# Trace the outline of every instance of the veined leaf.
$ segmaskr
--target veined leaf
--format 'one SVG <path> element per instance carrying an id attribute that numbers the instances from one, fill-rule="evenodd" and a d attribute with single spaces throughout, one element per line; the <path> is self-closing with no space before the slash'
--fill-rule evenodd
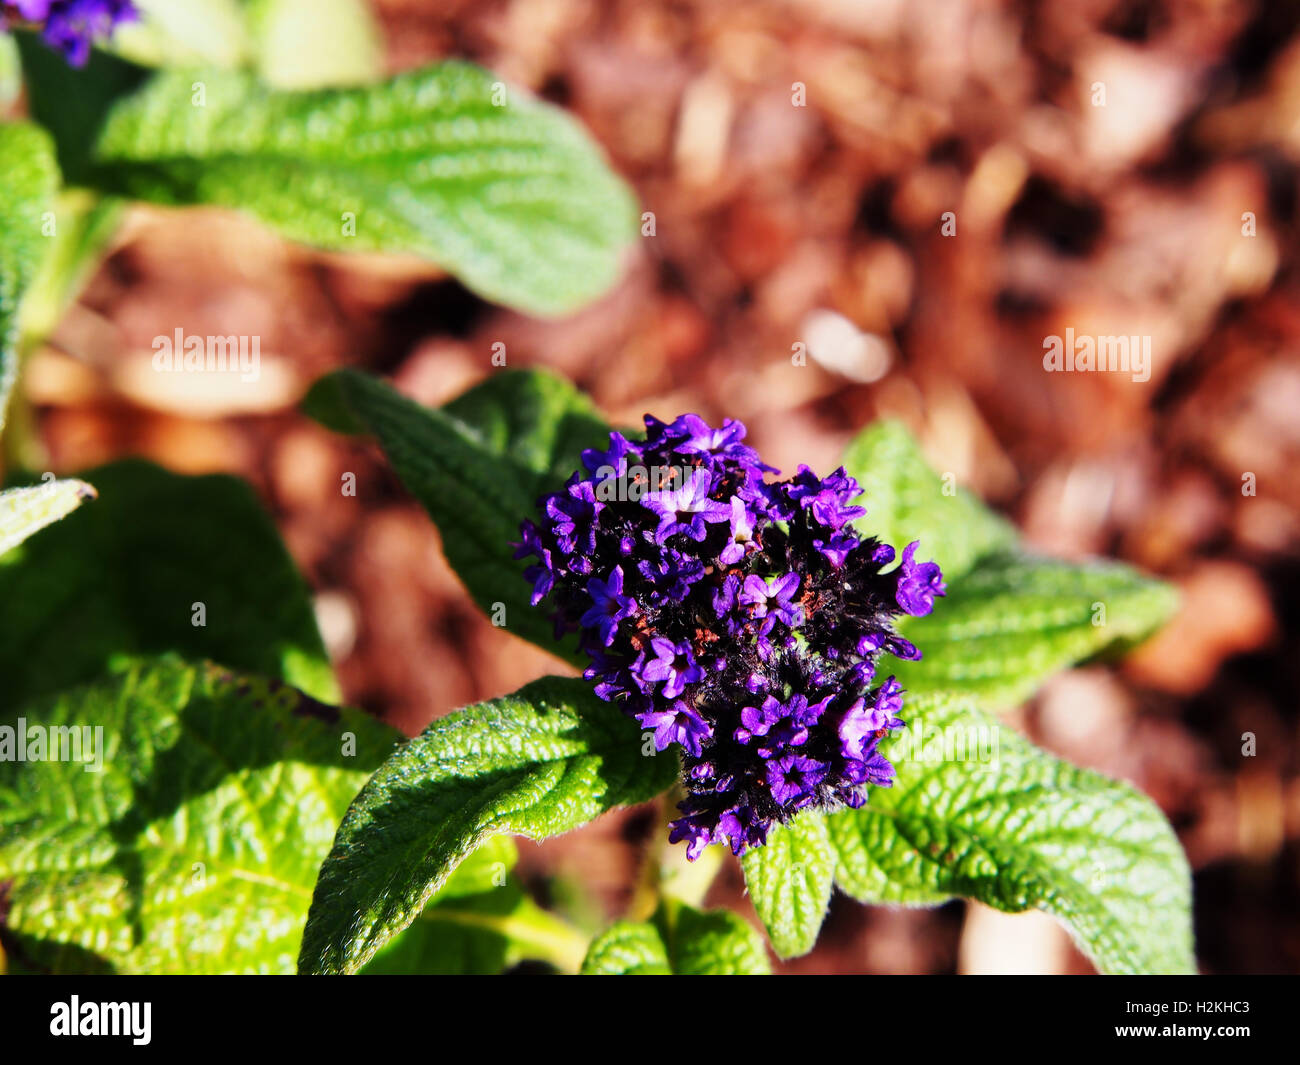
<path id="1" fill-rule="evenodd" d="M 37 127 L 26 123 L 0 123 L 0 173 L 5 177 L 0 191 L 0 432 L 4 428 L 9 395 L 17 375 L 20 303 L 37 270 L 48 243 L 43 231 L 46 221 L 45 214 L 52 209 L 60 179 L 51 142 L 46 133 Z"/>
<path id="2" fill-rule="evenodd" d="M 605 291 L 616 280 L 622 250 L 635 234 L 635 206 L 631 194 L 581 127 L 561 111 L 506 86 L 486 70 L 461 62 L 446 62 L 371 86 L 292 92 L 271 90 L 245 71 L 165 72 L 112 110 L 95 148 L 95 180 L 107 190 L 166 204 L 210 204 L 248 211 L 289 238 L 324 248 L 414 253 L 438 262 L 486 298 L 540 314 L 566 313 Z"/>
<path id="3" fill-rule="evenodd" d="M 69 479 L 49 482 L 38 486 L 0 491 L 0 557 L 39 530 L 65 517 L 87 500 L 95 498 L 95 489 L 83 481 Z"/>
<path id="4" fill-rule="evenodd" d="M 824 817 L 819 811 L 807 811 L 783 826 L 773 825 L 764 846 L 748 850 L 740 859 L 747 889 L 756 911 L 766 927 L 772 947 L 780 957 L 787 958 L 805 953 L 813 947 L 829 903 L 835 866 Z"/>
<path id="5" fill-rule="evenodd" d="M 505 885 L 518 860 L 518 850 L 514 839 L 508 835 L 496 835 L 488 838 L 456 867 L 436 895 L 435 903 L 463 896 L 485 894 Z"/>
<path id="6" fill-rule="evenodd" d="M 672 975 L 667 948 L 658 929 L 651 922 L 633 922 L 621 921 L 614 924 L 592 942 L 581 968 L 582 975 Z"/>
<path id="7" fill-rule="evenodd" d="M 674 899 L 667 899 L 649 922 L 617 922 L 593 941 L 582 966 L 583 975 L 767 975 L 771 967 L 760 935 L 736 913 L 726 910 L 700 911 Z"/>
<path id="8" fill-rule="evenodd" d="M 932 615 L 902 619 L 898 627 L 924 654 L 919 662 L 882 661 L 880 673 L 894 672 L 905 688 L 915 692 L 942 691 L 971 693 L 988 706 L 1013 704 L 1029 694 L 1051 674 L 1117 644 L 1122 647 L 1139 642 L 1166 621 L 1178 603 L 1174 588 L 1120 564 L 1105 562 L 1077 563 L 1019 555 L 1001 555 L 984 560 L 969 572 L 950 582 L 946 597 L 937 601 Z"/>
<path id="9" fill-rule="evenodd" d="M 97 678 L 117 655 L 176 653 L 193 660 L 208 659 L 233 668 L 281 679 L 327 702 L 338 702 L 338 687 L 319 635 L 307 587 L 281 543 L 276 528 L 245 483 L 228 476 L 184 477 L 132 459 L 86 473 L 101 495 L 94 506 L 80 509 L 0 562 L 0 710 Z"/>
<path id="10" fill-rule="evenodd" d="M 785 957 L 812 949 L 830 890 L 823 870 L 829 862 L 836 884 L 861 902 L 933 906 L 954 897 L 972 898 L 1009 913 L 1039 908 L 1063 921 L 1084 950 L 1104 973 L 1193 972 L 1190 871 L 1176 837 L 1156 805 L 1129 785 L 1055 759 L 979 710 L 970 697 L 928 693 L 908 700 L 908 728 L 892 734 L 880 746 L 898 770 L 893 788 L 871 788 L 866 807 L 824 815 L 814 810 L 798 815 L 765 847 L 745 854 L 746 880 L 776 950 Z"/>
<path id="11" fill-rule="evenodd" d="M 609 429 L 585 398 L 561 378 L 538 372 L 503 371 L 441 409 L 424 408 L 373 377 L 345 369 L 316 383 L 303 406 L 326 426 L 347 432 L 367 431 L 375 435 L 407 490 L 424 506 L 440 529 L 444 552 L 480 608 L 497 615 L 496 603 L 504 605 L 506 629 L 578 664 L 586 664 L 571 640 L 558 644 L 544 610 L 530 605 L 531 587 L 522 575 L 528 562 L 513 560 L 511 543 L 519 541 L 521 519 L 535 515 L 538 496 L 556 489 L 580 465 L 582 448 L 607 444 Z"/>
<path id="12" fill-rule="evenodd" d="M 701 911 L 672 899 L 666 899 L 654 920 L 668 948 L 668 956 L 674 973 L 681 975 L 765 975 L 770 973 L 770 965 L 762 937 L 740 916 L 729 910 Z"/>
<path id="13" fill-rule="evenodd" d="M 866 809 L 836 813 L 829 820 L 840 885 L 862 900 L 930 904 L 962 894 L 1012 912 L 1036 906 L 1064 919 L 1100 967 L 1109 971 L 1186 971 L 1191 969 L 1190 890 L 1184 856 L 1158 809 L 1135 790 L 1051 758 L 985 718 L 974 706 L 1010 704 L 1028 695 L 1053 672 L 1108 649 L 1136 644 L 1164 622 L 1177 604 L 1174 589 L 1122 565 L 1100 561 L 1078 564 L 1017 554 L 1011 529 L 968 495 L 945 496 L 905 431 L 889 424 L 872 427 L 855 444 L 845 462 L 870 490 L 873 470 L 879 482 L 864 501 L 886 500 L 885 517 L 870 514 L 860 524 L 899 546 L 920 538 L 922 557 L 935 557 L 944 568 L 949 590 L 928 617 L 900 619 L 899 629 L 925 654 L 921 662 L 881 662 L 910 691 L 905 715 L 915 730 L 1002 735 L 1014 759 L 987 766 L 902 760 L 895 789 L 873 789 Z"/>
<path id="14" fill-rule="evenodd" d="M 943 479 L 927 463 L 916 441 L 902 424 L 885 420 L 869 426 L 851 442 L 842 459 L 847 472 L 857 479 L 865 492 L 856 502 L 868 510 L 855 524 L 859 532 L 893 545 L 899 554 L 912 540 L 919 540 L 918 558 L 937 560 L 949 581 L 970 569 L 980 557 L 1012 547 L 1016 541 L 1015 529 L 964 488 L 956 488 L 953 494 L 946 494 Z"/>
<path id="15" fill-rule="evenodd" d="M 979 711 L 968 697 L 927 695 L 908 700 L 909 728 L 881 743 L 899 773 L 893 788 L 872 790 L 865 808 L 838 812 L 828 818 L 839 886 L 861 901 L 929 905 L 957 896 L 972 898 L 1009 913 L 1039 908 L 1062 920 L 1094 963 L 1105 973 L 1193 972 L 1189 866 L 1174 833 L 1155 804 L 1131 786 L 1055 759 Z"/>
<path id="16" fill-rule="evenodd" d="M 118 675 L 0 716 L 0 741 L 16 748 L 0 762 L 0 881 L 9 885 L 3 928 L 26 962 L 38 968 L 60 971 L 292 973 L 316 873 L 347 805 L 372 769 L 390 752 L 399 735 L 358 712 L 325 706 L 288 687 L 212 666 L 193 666 L 170 658 L 129 663 Z M 44 738 L 42 754 L 35 753 L 37 729 Z M 28 760 L 14 760 L 21 745 Z M 62 759 L 53 757 L 58 736 Z"/>
<path id="17" fill-rule="evenodd" d="M 500 973 L 521 962 L 532 960 L 547 962 L 562 972 L 576 972 L 587 945 L 587 937 L 555 915 L 540 908 L 509 873 L 517 861 L 517 846 L 509 835 L 489 836 L 456 868 L 413 923 L 383 946 L 362 970 L 359 975 L 487 975 Z"/>
<path id="18" fill-rule="evenodd" d="M 634 724 L 617 708 L 596 698 L 586 682 L 548 677 L 505 697 L 465 708 L 433 723 L 426 731 L 400 748 L 366 785 L 344 818 L 333 848 L 321 870 L 303 942 L 300 967 L 303 972 L 342 973 L 358 971 L 385 942 L 411 923 L 460 862 L 489 837 L 505 832 L 539 840 L 577 828 L 615 806 L 646 801 L 670 787 L 678 765 L 672 755 L 641 756 Z"/>

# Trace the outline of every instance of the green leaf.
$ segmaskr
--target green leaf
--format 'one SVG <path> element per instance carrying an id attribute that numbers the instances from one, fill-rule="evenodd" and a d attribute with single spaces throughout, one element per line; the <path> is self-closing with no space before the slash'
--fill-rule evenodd
<path id="1" fill-rule="evenodd" d="M 902 424 L 883 420 L 868 427 L 851 442 L 842 459 L 847 472 L 856 478 L 866 493 L 856 501 L 867 508 L 867 514 L 855 523 L 858 531 L 894 546 L 899 554 L 912 540 L 919 540 L 918 557 L 938 561 L 949 580 L 969 570 L 980 557 L 1015 545 L 1015 528 L 990 510 L 967 490 L 959 488 L 952 495 L 946 494 L 943 480 L 927 463 L 915 439 Z"/>
<path id="2" fill-rule="evenodd" d="M 460 862 L 489 837 L 505 832 L 539 840 L 577 828 L 616 806 L 646 801 L 670 787 L 678 772 L 673 756 L 642 756 L 636 726 L 617 708 L 596 698 L 585 681 L 547 677 L 505 697 L 462 709 L 438 721 L 395 753 L 366 785 L 346 815 L 317 884 L 299 961 L 302 972 L 356 972 L 389 939 L 411 923 Z"/>
<path id="3" fill-rule="evenodd" d="M 546 961 L 562 972 L 576 972 L 586 946 L 586 937 L 532 901 L 513 878 L 500 887 L 477 894 L 446 897 L 445 888 L 406 930 L 386 945 L 361 971 L 361 975 L 494 975 L 526 960 Z"/>
<path id="4" fill-rule="evenodd" d="M 1167 617 L 1176 602 L 1171 588 L 1119 564 L 1074 564 L 1015 555 L 1016 531 L 967 492 L 945 494 L 943 481 L 927 466 L 914 440 L 900 425 L 885 422 L 870 427 L 850 445 L 844 465 L 863 484 L 868 512 L 858 528 L 900 549 L 920 539 L 919 556 L 939 560 L 948 581 L 948 593 L 925 618 L 901 618 L 898 627 L 925 655 L 920 662 L 883 661 L 879 674 L 893 672 L 909 691 L 908 720 L 960 693 L 969 697 L 962 706 L 975 716 L 974 700 L 996 704 L 1020 700 L 1053 672 L 1116 645 L 1125 646 L 1143 639 Z M 872 789 L 866 810 L 802 814 L 743 859 L 747 885 L 776 949 L 783 957 L 808 951 L 814 944 L 829 898 L 828 862 L 842 886 L 864 900 L 932 904 L 962 893 L 999 905 L 993 897 L 923 876 L 893 880 L 873 859 L 902 830 L 881 812 L 915 791 L 912 801 L 940 811 L 959 808 L 974 788 L 968 765 L 936 777 L 923 789 L 908 789 L 916 766 L 903 763 L 894 789 Z M 1046 886 L 1034 896 L 1018 878 L 1016 847 L 1024 843 L 1024 861 L 1047 863 L 1064 842 L 1043 836 L 1001 840 L 1007 890 L 1002 909 L 1041 905 L 1067 920 L 1105 963 L 1121 969 L 1136 957 L 1076 901 L 1061 902 Z M 1159 811 L 1136 792 L 1051 759 L 1013 737 L 1040 762 L 1112 789 L 1105 802 L 1122 792 L 1124 809 L 1141 811 L 1133 846 L 1154 838 L 1152 869 L 1135 873 L 1136 890 L 1164 875 L 1159 898 L 1184 899 L 1171 927 L 1186 919 L 1185 861 Z M 909 870 L 927 857 L 939 864 L 964 853 L 949 846 L 941 815 L 912 832 L 910 850 L 898 843 L 899 865 Z M 1011 825 L 1029 799 L 1012 797 L 998 815 Z M 1124 877 L 1103 860 L 1107 885 Z M 998 779 L 997 767 L 982 770 L 981 783 Z M 1125 907 L 1122 882 L 1115 891 L 1118 910 Z M 1072 825 L 1067 808 L 1048 812 Z M 1139 919 L 1135 905 L 1121 919 Z"/>
<path id="5" fill-rule="evenodd" d="M 115 107 L 96 146 L 96 180 L 107 190 L 166 204 L 210 204 L 248 211 L 286 236 L 321 248 L 413 253 L 434 260 L 486 298 L 539 314 L 563 314 L 602 294 L 618 277 L 621 252 L 635 234 L 635 201 L 582 128 L 561 111 L 502 84 L 489 72 L 463 62 L 449 62 L 396 77 L 380 85 L 299 93 L 270 90 L 249 73 L 222 71 L 161 73 L 139 93 Z M 200 83 L 201 105 L 195 106 L 195 82 Z"/>
<path id="6" fill-rule="evenodd" d="M 41 529 L 65 517 L 87 500 L 95 498 L 95 489 L 83 481 L 69 479 L 53 481 L 37 486 L 0 491 L 0 557 Z"/>
<path id="7" fill-rule="evenodd" d="M 581 968 L 581 975 L 672 975 L 667 948 L 658 929 L 651 922 L 637 922 L 621 921 L 614 924 L 592 942 Z"/>
<path id="8" fill-rule="evenodd" d="M 681 975 L 765 975 L 770 973 L 770 965 L 762 937 L 740 916 L 728 910 L 702 911 L 668 898 L 661 907 L 655 921 L 668 948 L 669 959 L 674 973 Z"/>
<path id="9" fill-rule="evenodd" d="M 93 49 L 84 67 L 73 67 L 57 52 L 29 31 L 14 32 L 21 58 L 29 115 L 54 138 L 59 167 L 67 184 L 80 185 L 88 180 L 91 153 L 109 112 L 116 102 L 141 86 L 149 76 L 149 69 L 97 48 Z"/>
<path id="10" fill-rule="evenodd" d="M 506 884 L 510 872 L 517 864 L 518 850 L 514 839 L 508 835 L 496 835 L 488 838 L 456 867 L 438 892 L 434 902 L 456 897 L 487 893 Z"/>
<path id="11" fill-rule="evenodd" d="M 227 476 L 184 477 L 133 459 L 88 472 L 84 477 L 99 490 L 98 502 L 71 515 L 0 560 L 0 708 L 8 708 L 98 677 L 118 655 L 176 652 L 191 660 L 209 659 L 235 669 L 281 679 L 327 702 L 338 701 L 338 688 L 319 635 L 308 590 L 279 539 L 274 525 L 245 483 Z"/>
<path id="12" fill-rule="evenodd" d="M 783 826 L 774 825 L 764 846 L 748 850 L 741 860 L 747 889 L 756 911 L 766 927 L 772 947 L 780 957 L 787 958 L 805 953 L 813 947 L 829 903 L 835 867 L 835 860 L 823 815 L 817 811 L 808 811 Z"/>
<path id="13" fill-rule="evenodd" d="M 19 728 L 27 737 L 27 762 L 0 758 L 0 881 L 8 885 L 4 930 L 21 958 L 38 968 L 60 971 L 292 973 L 315 877 L 337 824 L 366 775 L 390 752 L 399 735 L 358 712 L 325 706 L 288 687 L 218 668 L 166 659 L 131 663 L 118 675 L 1 716 L 0 742 L 18 743 Z M 54 729 L 69 727 L 84 745 L 70 747 L 74 760 L 53 760 Z M 50 738 L 40 759 L 31 745 L 38 726 Z"/>
<path id="14" fill-rule="evenodd" d="M 373 377 L 345 369 L 320 379 L 304 402 L 307 411 L 328 426 L 348 432 L 369 431 L 375 435 L 407 490 L 423 504 L 439 528 L 446 557 L 480 607 L 497 618 L 502 603 L 506 629 L 574 662 L 586 665 L 572 639 L 558 645 L 544 611 L 530 604 L 531 587 L 522 574 L 528 562 L 513 560 L 511 543 L 519 541 L 521 519 L 535 515 L 538 496 L 557 488 L 581 463 L 581 449 L 606 444 L 609 430 L 586 398 L 561 378 L 538 372 L 503 371 L 441 409 L 424 408 Z"/>
<path id="15" fill-rule="evenodd" d="M 592 942 L 580 971 L 585 975 L 764 975 L 770 974 L 770 965 L 762 939 L 749 924 L 729 910 L 701 911 L 675 900 L 667 899 L 649 922 L 617 922 Z"/>
<path id="16" fill-rule="evenodd" d="M 5 177 L 0 191 L 0 432 L 4 427 L 9 395 L 16 377 L 19 352 L 19 307 L 26 290 L 36 273 L 48 243 L 43 231 L 45 213 L 51 210 L 60 180 L 50 139 L 43 131 L 31 124 L 0 124 L 0 173 Z"/>
<path id="17" fill-rule="evenodd" d="M 536 905 L 509 874 L 518 860 L 517 846 L 511 835 L 490 836 L 455 869 L 415 922 L 385 945 L 360 972 L 362 976 L 379 974 L 484 975 L 498 973 L 526 959 L 559 960 L 558 968 L 572 970 L 586 943 L 581 935 Z"/>
<path id="18" fill-rule="evenodd" d="M 1103 562 L 1076 563 L 1018 555 L 1006 555 L 984 560 L 973 570 L 949 582 L 946 598 L 937 600 L 932 615 L 901 619 L 898 629 L 924 653 L 920 662 L 882 662 L 880 673 L 893 672 L 908 690 L 966 692 L 977 695 L 987 705 L 1013 704 L 1028 695 L 1052 673 L 1116 645 L 1123 649 L 1144 639 L 1168 618 L 1177 605 L 1177 594 L 1168 584 L 1143 576 L 1125 565 Z"/>
<path id="19" fill-rule="evenodd" d="M 864 809 L 840 811 L 827 818 L 837 861 L 835 876 L 840 887 L 861 901 L 929 905 L 957 896 L 972 898 L 1009 913 L 1039 908 L 1062 920 L 1100 970 L 1118 973 L 1193 972 L 1189 865 L 1171 828 L 1155 804 L 1131 786 L 1055 759 L 979 711 L 970 698 L 935 694 L 909 699 L 907 727 L 881 743 L 899 773 L 894 787 L 872 789 Z"/>
<path id="20" fill-rule="evenodd" d="M 922 618 L 901 617 L 897 628 L 924 653 L 920 662 L 883 661 L 879 672 L 893 672 L 910 691 L 971 691 L 990 704 L 1014 703 L 1032 692 L 1051 673 L 1117 645 L 1122 648 L 1140 642 L 1168 618 L 1177 604 L 1172 588 L 1122 565 L 1100 562 L 1078 564 L 1038 558 L 1015 552 L 1016 530 L 963 489 L 947 496 L 941 478 L 926 463 L 915 440 L 900 424 L 880 421 L 860 434 L 845 451 L 844 464 L 866 490 L 860 501 L 869 511 L 857 526 L 900 550 L 913 540 L 919 540 L 918 558 L 934 558 L 943 568 L 949 589 L 930 615 Z"/>

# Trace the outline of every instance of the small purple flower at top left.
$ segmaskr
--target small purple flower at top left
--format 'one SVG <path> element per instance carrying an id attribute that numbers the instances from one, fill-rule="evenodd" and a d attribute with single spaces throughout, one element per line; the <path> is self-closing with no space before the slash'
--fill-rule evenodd
<path id="1" fill-rule="evenodd" d="M 26 24 L 39 31 L 44 42 L 62 54 L 71 65 L 79 67 L 87 63 L 93 44 L 110 38 L 119 24 L 136 20 L 140 15 L 131 0 L 0 0 L 0 29 Z"/>

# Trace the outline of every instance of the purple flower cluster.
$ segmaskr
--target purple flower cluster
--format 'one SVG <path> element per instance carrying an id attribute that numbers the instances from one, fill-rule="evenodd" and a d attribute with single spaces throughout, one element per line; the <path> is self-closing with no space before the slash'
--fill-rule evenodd
<path id="1" fill-rule="evenodd" d="M 728 841 L 736 854 L 765 842 L 769 827 L 806 807 L 862 806 L 868 786 L 892 784 L 894 768 L 876 747 L 887 731 L 901 726 L 902 689 L 893 676 L 878 682 L 875 659 L 882 653 L 915 660 L 921 653 L 892 629 L 898 614 L 926 615 L 946 589 L 938 564 L 916 562 L 914 541 L 894 566 L 895 548 L 855 532 L 850 523 L 866 512 L 851 503 L 861 489 L 842 468 L 821 479 L 804 465 L 790 480 L 768 481 L 774 471 L 744 442 L 745 427 L 732 419 L 717 430 L 689 413 L 668 424 L 647 416 L 644 442 L 611 433 L 608 451 L 584 451 L 583 464 L 562 489 L 539 500 L 542 519 L 524 522 L 516 556 L 536 559 L 524 572 L 533 585 L 533 603 L 551 600 L 557 635 L 578 630 L 598 696 L 617 702 L 653 736 L 656 748 L 681 747 L 686 795 L 670 839 L 686 841 L 691 859 L 710 843 Z"/>
<path id="2" fill-rule="evenodd" d="M 131 0 L 0 0 L 0 30 L 15 22 L 30 23 L 40 27 L 42 37 L 48 45 L 62 53 L 69 63 L 78 67 L 84 65 L 95 41 L 109 37 L 120 23 L 136 19 L 139 15 Z"/>

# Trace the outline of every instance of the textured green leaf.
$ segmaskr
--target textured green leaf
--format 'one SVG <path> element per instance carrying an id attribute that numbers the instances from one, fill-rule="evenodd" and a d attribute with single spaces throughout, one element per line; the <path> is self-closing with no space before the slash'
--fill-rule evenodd
<path id="1" fill-rule="evenodd" d="M 1008 913 L 1039 908 L 1062 920 L 1101 971 L 1123 973 L 1193 972 L 1189 866 L 1172 830 L 1155 803 L 1130 786 L 1054 758 L 979 711 L 968 697 L 928 695 L 909 699 L 908 727 L 881 743 L 899 773 L 893 788 L 872 790 L 865 808 L 838 812 L 827 818 L 837 859 L 836 882 L 860 901 L 932 905 L 954 896 L 971 897 Z"/>
<path id="2" fill-rule="evenodd" d="M 648 922 L 617 922 L 592 942 L 582 966 L 583 975 L 765 975 L 770 973 L 770 965 L 762 939 L 751 926 L 735 913 L 726 910 L 700 911 L 677 900 L 667 899 Z"/>
<path id="3" fill-rule="evenodd" d="M 911 541 L 919 539 L 918 557 L 938 561 L 949 580 L 969 570 L 980 557 L 1015 545 L 1015 528 L 994 513 L 968 491 L 958 487 L 953 495 L 945 495 L 943 479 L 929 466 L 913 436 L 900 423 L 885 421 L 872 424 L 852 441 L 842 457 L 846 470 L 860 482 L 865 494 L 856 501 L 867 508 L 867 514 L 855 523 L 859 530 L 895 547 L 900 554 Z"/>
<path id="4" fill-rule="evenodd" d="M 441 409 L 424 408 L 377 379 L 354 371 L 339 371 L 320 380 L 304 402 L 307 411 L 332 428 L 350 432 L 369 431 L 375 435 L 408 491 L 423 504 L 440 529 L 444 552 L 477 603 L 488 613 L 496 614 L 495 603 L 505 605 L 505 629 L 583 665 L 572 640 L 558 645 L 544 611 L 529 604 L 531 587 L 522 576 L 528 562 L 513 560 L 511 543 L 519 540 L 521 519 L 535 514 L 537 497 L 560 486 L 579 465 L 582 448 L 606 444 L 609 430 L 586 399 L 563 379 L 539 372 L 503 371 Z"/>
<path id="5" fill-rule="evenodd" d="M 116 676 L 0 716 L 0 723 L 32 736 L 35 726 L 101 729 L 102 772 L 87 771 L 91 746 L 71 749 L 81 761 L 35 760 L 0 759 L 0 882 L 8 885 L 3 930 L 17 957 L 38 968 L 62 971 L 292 973 L 316 873 L 348 803 L 371 771 L 389 753 L 399 736 L 358 712 L 327 707 L 290 688 L 216 668 L 166 659 L 132 663 Z"/>
<path id="6" fill-rule="evenodd" d="M 245 483 L 227 476 L 186 477 L 172 474 L 148 463 L 130 460 L 88 472 L 84 477 L 100 491 L 97 502 L 72 514 L 5 557 L 0 569 L 0 710 L 99 677 L 116 655 L 176 652 L 192 660 L 208 659 L 236 669 L 282 679 L 324 701 L 338 701 L 338 689 L 317 629 L 308 589 L 285 550 L 273 524 Z M 204 603 L 206 625 L 195 625 L 195 603 Z"/>
<path id="7" fill-rule="evenodd" d="M 411 923 L 460 862 L 492 834 L 509 833 L 539 840 L 577 828 L 615 806 L 646 801 L 670 787 L 678 771 L 675 757 L 641 755 L 636 728 L 617 708 L 596 698 L 583 680 L 545 678 L 505 697 L 462 709 L 438 721 L 397 751 L 366 785 L 346 815 L 317 884 L 299 963 L 303 972 L 355 972 L 390 938 Z"/>
<path id="8" fill-rule="evenodd" d="M 903 686 L 912 691 L 970 692 L 989 705 L 1012 704 L 1029 694 L 1052 673 L 1115 645 L 1124 648 L 1148 636 L 1170 616 L 1178 600 L 1173 588 L 1121 564 L 1102 562 L 1075 563 L 1007 554 L 984 560 L 968 573 L 949 582 L 947 594 L 927 617 L 902 619 L 898 629 L 924 653 L 920 662 L 883 662 L 881 671 L 895 672 Z"/>
<path id="9" fill-rule="evenodd" d="M 764 975 L 770 973 L 770 965 L 762 937 L 740 916 L 728 910 L 702 911 L 668 898 L 654 919 L 667 946 L 672 971 L 679 975 Z"/>
<path id="10" fill-rule="evenodd" d="M 518 859 L 518 850 L 514 839 L 508 835 L 496 835 L 488 838 L 454 869 L 435 897 L 435 902 L 457 897 L 483 894 L 505 885 Z"/>
<path id="11" fill-rule="evenodd" d="M 544 961 L 563 972 L 577 972 L 586 944 L 586 937 L 534 903 L 513 878 L 500 887 L 477 894 L 445 898 L 443 890 L 407 929 L 386 945 L 361 971 L 361 975 L 487 975 L 499 973 L 526 960 Z"/>
<path id="12" fill-rule="evenodd" d="M 575 933 L 536 906 L 509 874 L 517 862 L 518 852 L 514 839 L 506 834 L 489 837 L 458 865 L 415 922 L 384 946 L 361 971 L 361 975 L 392 974 L 481 975 L 497 973 L 532 956 L 548 958 L 554 948 L 573 953 Z"/>
<path id="13" fill-rule="evenodd" d="M 95 497 L 95 489 L 83 481 L 70 479 L 53 481 L 37 486 L 0 491 L 0 557 L 39 530 L 65 517 L 87 500 Z"/>
<path id="14" fill-rule="evenodd" d="M 580 970 L 583 975 L 672 975 L 666 946 L 657 927 L 649 922 L 619 921 L 593 940 Z"/>
<path id="15" fill-rule="evenodd" d="M 9 395 L 16 377 L 20 334 L 18 314 L 21 301 L 38 268 L 48 242 L 42 231 L 45 213 L 51 210 L 60 180 L 50 139 L 43 131 L 32 125 L 1 123 L 0 128 L 0 172 L 4 179 L 0 189 L 0 432 L 4 427 Z"/>
<path id="16" fill-rule="evenodd" d="M 748 850 L 741 860 L 747 889 L 756 911 L 766 927 L 772 947 L 780 957 L 787 958 L 805 953 L 814 945 L 829 902 L 835 867 L 835 860 L 823 814 L 809 810 L 783 826 L 772 826 L 765 846 Z"/>
<path id="17" fill-rule="evenodd" d="M 96 180 L 107 190 L 167 204 L 212 204 L 250 212 L 292 239 L 325 248 L 413 253 L 433 259 L 487 298 L 541 314 L 566 313 L 605 291 L 617 278 L 621 251 L 635 234 L 635 201 L 582 128 L 559 110 L 502 85 L 491 73 L 463 62 L 448 62 L 375 85 L 298 93 L 270 90 L 249 73 L 220 71 L 162 73 L 134 97 L 116 105 L 96 146 Z M 203 106 L 194 105 L 195 82 L 202 83 Z"/>

